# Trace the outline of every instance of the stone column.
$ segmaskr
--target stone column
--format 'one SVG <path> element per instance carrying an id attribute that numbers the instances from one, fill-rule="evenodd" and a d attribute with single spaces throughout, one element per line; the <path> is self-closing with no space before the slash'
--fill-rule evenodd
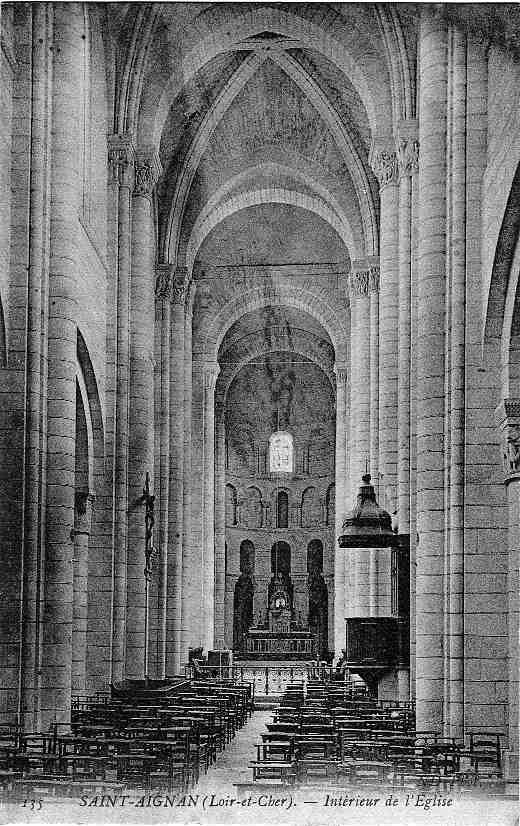
<path id="1" fill-rule="evenodd" d="M 144 663 L 145 645 L 145 592 L 144 565 L 145 531 L 144 508 L 141 500 L 146 473 L 150 474 L 153 489 L 154 453 L 154 396 L 153 377 L 155 304 L 154 236 L 152 214 L 152 193 L 161 171 L 160 162 L 154 149 L 138 149 L 136 157 L 134 197 L 132 203 L 132 247 L 130 327 L 130 389 L 128 475 L 128 527 L 127 582 L 126 659 L 126 677 L 141 678 L 148 673 L 148 663 Z M 155 583 L 158 575 L 155 569 L 153 576 Z M 155 650 L 155 639 L 149 646 Z"/>
<path id="2" fill-rule="evenodd" d="M 183 488 L 183 533 L 182 584 L 181 601 L 182 605 L 181 628 L 181 653 L 180 660 L 181 666 L 188 662 L 188 649 L 191 644 L 198 641 L 198 629 L 190 624 L 190 610 L 195 596 L 193 590 L 193 580 L 196 573 L 191 563 L 192 555 L 192 520 L 191 516 L 193 479 L 192 472 L 192 394 L 193 381 L 192 360 L 192 319 L 193 303 L 195 295 L 195 286 L 192 281 L 187 288 L 185 304 L 184 329 L 184 438 L 183 477 L 185 481 Z"/>
<path id="3" fill-rule="evenodd" d="M 202 542 L 203 552 L 202 559 L 203 581 L 202 601 L 204 622 L 203 627 L 203 644 L 208 651 L 214 648 L 215 594 L 215 422 L 214 418 L 215 410 L 215 387 L 220 367 L 214 364 L 204 365 L 203 378 L 203 511 Z"/>
<path id="4" fill-rule="evenodd" d="M 380 275 L 379 266 L 374 263 L 369 269 L 369 279 L 368 284 L 370 308 L 370 364 L 369 369 L 370 373 L 370 395 L 369 399 L 370 429 L 369 468 L 378 491 L 379 465 L 379 295 Z"/>
<path id="5" fill-rule="evenodd" d="M 157 405 L 156 416 L 156 427 L 158 431 L 158 497 L 156 541 L 159 556 L 158 573 L 159 577 L 158 590 L 158 653 L 157 674 L 158 678 L 164 678 L 168 672 L 167 667 L 168 634 L 171 630 L 168 626 L 168 569 L 170 490 L 169 478 L 171 461 L 170 454 L 170 387 L 171 325 L 172 269 L 169 264 L 156 265 L 155 309 L 157 350 L 156 359 L 159 369 L 156 392 Z"/>
<path id="6" fill-rule="evenodd" d="M 398 325 L 398 482 L 397 496 L 399 533 L 409 534 L 410 520 L 410 379 L 411 341 L 411 271 L 412 259 L 411 242 L 412 220 L 412 175 L 418 171 L 418 154 L 417 121 L 407 121 L 400 125 L 398 145 L 399 180 L 399 270 L 398 303 L 399 310 Z"/>
<path id="7" fill-rule="evenodd" d="M 373 476 L 378 492 L 379 472 L 379 297 L 380 275 L 379 266 L 375 263 L 369 268 L 369 280 L 368 284 L 370 307 L 370 391 L 369 412 L 370 416 L 369 453 L 369 469 Z M 373 550 L 368 551 L 369 573 L 369 608 L 371 616 L 378 616 L 378 575 L 379 559 L 377 551 Z"/>
<path id="8" fill-rule="evenodd" d="M 131 236 L 130 213 L 130 201 L 134 175 L 134 148 L 128 136 L 113 135 L 109 140 L 109 200 L 112 206 L 114 231 L 112 241 L 116 251 L 114 258 L 115 280 L 113 298 L 113 310 L 115 325 L 112 335 L 114 344 L 113 356 L 114 398 L 113 402 L 112 485 L 113 519 L 112 551 L 113 559 L 112 623 L 111 681 L 120 681 L 124 676 L 126 641 L 126 563 L 128 528 L 127 513 L 128 451 L 129 434 L 128 423 L 129 397 L 129 329 L 130 297 L 130 242 Z"/>
<path id="9" fill-rule="evenodd" d="M 167 612 L 166 675 L 170 675 L 182 673 L 182 663 L 181 652 L 182 600 L 184 505 L 185 411 L 185 366 L 184 362 L 185 330 L 185 304 L 187 296 L 187 272 L 182 268 L 176 268 L 171 291 L 170 327 L 170 425 L 169 510 Z"/>
<path id="10" fill-rule="evenodd" d="M 347 472 L 346 460 L 348 423 L 347 412 L 347 383 L 348 371 L 345 365 L 335 365 L 336 381 L 336 437 L 335 482 L 336 486 L 335 497 L 334 590 L 334 650 L 336 659 L 340 657 L 342 650 L 345 646 L 345 593 L 347 583 L 345 579 L 345 554 L 338 548 L 337 539 L 341 534 L 344 515 L 347 506 L 345 491 Z"/>
<path id="11" fill-rule="evenodd" d="M 411 460 L 411 387 L 412 269 L 412 237 L 413 179 L 417 180 L 419 147 L 418 140 L 418 125 L 416 120 L 402 122 L 399 129 L 398 150 L 399 174 L 399 314 L 398 337 L 398 478 L 397 497 L 398 529 L 401 534 L 410 534 Z M 404 700 L 409 699 L 410 669 L 400 669 L 398 673 L 399 699 Z M 410 564 L 411 573 L 416 571 L 414 563 L 411 559 Z"/>
<path id="12" fill-rule="evenodd" d="M 40 726 L 45 730 L 53 721 L 68 722 L 70 717 L 72 661 L 73 577 L 73 545 L 71 534 L 74 523 L 77 319 L 76 317 L 78 208 L 80 192 L 79 159 L 81 112 L 82 62 L 84 30 L 83 14 L 79 4 L 55 4 L 54 9 L 54 48 L 52 112 L 52 150 L 50 156 L 50 184 L 51 188 L 48 329 L 47 437 L 47 461 L 43 603 L 43 623 L 41 641 L 41 689 Z"/>
<path id="13" fill-rule="evenodd" d="M 380 187 L 380 244 L 379 331 L 380 335 L 379 360 L 379 478 L 382 482 L 379 501 L 382 506 L 391 511 L 396 501 L 397 473 L 398 328 L 399 318 L 399 273 L 398 240 L 399 199 L 397 155 L 393 147 L 389 148 L 376 142 L 372 148 L 371 162 Z"/>
<path id="14" fill-rule="evenodd" d="M 23 587 L 22 601 L 21 702 L 22 716 L 20 722 L 26 730 L 33 731 L 38 728 L 40 666 L 38 640 L 41 606 L 39 591 L 41 587 L 41 570 L 38 559 L 41 552 L 42 530 L 40 510 L 44 504 L 44 482 L 42 470 L 45 463 L 45 439 L 46 377 L 41 354 L 46 350 L 46 323 L 48 295 L 48 252 L 47 240 L 49 196 L 46 180 L 46 165 L 50 132 L 47 99 L 52 70 L 52 35 L 53 9 L 45 4 L 32 5 L 32 52 L 26 58 L 31 60 L 30 183 L 30 227 L 27 271 L 26 418 L 24 512 Z M 10 170 L 6 163 L 6 174 L 17 173 L 15 164 Z M 8 554 L 8 549 L 4 544 L 4 552 Z"/>
<path id="15" fill-rule="evenodd" d="M 508 744 L 505 756 L 504 774 L 507 786 L 514 792 L 518 793 L 519 757 L 519 647 L 520 620 L 519 607 L 520 579 L 519 575 L 520 557 L 520 399 L 506 399 L 496 410 L 496 420 L 500 428 L 509 513 L 508 528 L 509 532 L 508 541 L 509 554 L 507 595 L 508 631 Z"/>
<path id="16" fill-rule="evenodd" d="M 410 339 L 413 344 L 410 356 L 410 406 L 409 411 L 410 433 L 410 462 L 409 467 L 410 489 L 409 517 L 410 521 L 410 685 L 411 699 L 415 699 L 415 660 L 416 602 L 416 556 L 417 534 L 417 349 L 415 345 L 417 334 L 417 315 L 418 311 L 417 302 L 418 264 L 419 208 L 418 165 L 416 170 L 412 175 L 412 228 L 411 247 L 412 253 L 410 295 L 411 312 L 410 319 Z"/>
<path id="17" fill-rule="evenodd" d="M 467 192 L 466 183 L 467 169 L 466 146 L 467 121 L 466 114 L 467 68 L 466 34 L 452 26 L 450 32 L 448 98 L 450 102 L 448 127 L 450 144 L 448 166 L 449 198 L 448 254 L 449 292 L 446 352 L 449 401 L 449 507 L 447 607 L 445 648 L 449 665 L 445 676 L 448 701 L 445 716 L 446 734 L 451 737 L 464 737 L 464 677 L 464 571 L 465 531 L 464 527 L 465 487 L 466 369 L 466 212 Z"/>
<path id="18" fill-rule="evenodd" d="M 215 426 L 216 430 L 215 447 L 215 641 L 217 645 L 224 645 L 224 630 L 225 616 L 224 612 L 225 596 L 225 543 L 226 539 L 225 522 L 225 431 L 224 402 L 223 398 L 219 398 L 215 406 Z"/>
<path id="19" fill-rule="evenodd" d="M 353 262 L 349 281 L 351 316 L 351 394 L 350 417 L 350 490 L 354 490 L 361 476 L 366 472 L 370 459 L 370 393 L 371 389 L 370 360 L 371 329 L 370 318 L 370 289 L 373 284 L 373 274 L 369 261 Z M 365 552 L 354 551 L 344 558 L 351 570 L 351 576 L 346 579 L 350 583 L 349 594 L 349 616 L 366 616 L 369 611 L 370 590 L 377 576 L 375 559 Z M 369 587 L 369 572 L 371 583 Z"/>
<path id="20" fill-rule="evenodd" d="M 94 498 L 89 492 L 76 492 L 75 499 L 75 518 L 73 535 L 74 539 L 73 588 L 73 617 L 72 640 L 72 692 L 78 694 L 83 694 L 86 690 L 87 623 L 88 550 L 92 519 L 92 510 Z"/>
<path id="21" fill-rule="evenodd" d="M 350 292 L 351 324 L 351 366 L 350 441 L 350 489 L 354 490 L 358 481 L 366 470 L 366 466 L 369 460 L 370 412 L 370 308 L 369 293 L 370 269 L 361 266 L 366 262 L 354 262 L 349 282 Z"/>
<path id="22" fill-rule="evenodd" d="M 446 22 L 423 7 L 421 11 L 419 77 L 419 133 L 420 147 L 419 172 L 419 236 L 417 306 L 417 526 L 419 537 L 416 559 L 416 692 L 418 729 L 440 729 L 443 716 L 443 640 L 444 618 L 443 575 L 444 541 L 444 380 L 446 245 L 446 164 L 447 32 Z"/>

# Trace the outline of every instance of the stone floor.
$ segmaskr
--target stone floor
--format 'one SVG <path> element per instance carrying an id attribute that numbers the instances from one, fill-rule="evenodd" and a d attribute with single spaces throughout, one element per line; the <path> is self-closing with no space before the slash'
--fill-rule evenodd
<path id="1" fill-rule="evenodd" d="M 256 758 L 255 744 L 262 741 L 259 733 L 266 730 L 266 724 L 272 717 L 272 711 L 256 711 L 223 752 L 219 753 L 216 763 L 211 767 L 207 774 L 202 776 L 194 792 L 203 794 L 216 791 L 233 795 L 237 792 L 233 784 L 252 781 L 252 769 L 247 767 L 251 761 Z"/>

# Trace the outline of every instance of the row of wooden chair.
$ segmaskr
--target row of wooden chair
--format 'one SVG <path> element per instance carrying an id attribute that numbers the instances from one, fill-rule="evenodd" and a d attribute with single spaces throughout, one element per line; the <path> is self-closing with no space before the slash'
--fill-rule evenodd
<path id="1" fill-rule="evenodd" d="M 500 785 L 502 775 L 501 754 L 503 737 L 500 733 L 472 732 L 467 743 L 451 738 L 443 738 L 437 731 L 415 731 L 413 705 L 378 703 L 373 697 L 335 697 L 332 704 L 328 684 L 311 684 L 305 693 L 301 686 L 290 686 L 282 698 L 273 720 L 261 735 L 262 742 L 257 744 L 256 760 L 251 763 L 254 781 L 286 784 L 315 782 L 337 784 L 387 785 L 392 788 L 423 788 L 442 789 L 495 786 Z"/>
<path id="2" fill-rule="evenodd" d="M 223 682 L 194 681 L 177 696 L 163 696 L 151 700 L 89 697 L 74 704 L 71 723 L 65 726 L 54 725 L 51 732 L 22 732 L 15 727 L 0 734 L 0 783 L 4 797 L 26 796 L 29 788 L 55 795 L 81 794 L 85 790 L 112 793 L 122 788 L 171 793 L 190 789 L 216 759 L 218 751 L 224 749 L 252 713 L 252 688 L 247 684 L 235 685 Z"/>

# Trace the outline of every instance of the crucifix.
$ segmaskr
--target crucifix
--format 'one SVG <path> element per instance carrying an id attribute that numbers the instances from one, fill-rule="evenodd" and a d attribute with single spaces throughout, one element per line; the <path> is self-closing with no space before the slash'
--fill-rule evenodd
<path id="1" fill-rule="evenodd" d="M 150 493 L 150 477 L 147 471 L 141 501 L 145 506 L 145 565 L 144 569 L 145 589 L 145 606 L 144 629 L 144 678 L 147 683 L 148 679 L 148 667 L 149 651 L 148 638 L 149 634 L 148 630 L 149 620 L 149 587 L 151 579 L 153 558 L 156 553 L 156 550 L 153 544 L 153 529 L 155 520 L 154 511 L 155 496 Z"/>

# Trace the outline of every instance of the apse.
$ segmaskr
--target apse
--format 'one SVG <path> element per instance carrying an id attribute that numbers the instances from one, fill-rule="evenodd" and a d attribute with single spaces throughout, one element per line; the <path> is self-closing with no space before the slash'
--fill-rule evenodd
<path id="1" fill-rule="evenodd" d="M 228 329 L 219 349 L 220 372 L 216 384 L 216 418 L 221 417 L 225 445 L 223 474 L 218 474 L 215 497 L 226 496 L 226 519 L 224 537 L 216 536 L 216 543 L 224 539 L 226 548 L 224 644 L 233 648 L 235 657 L 248 660 L 276 658 L 282 643 L 289 659 L 318 654 L 326 658 L 333 645 L 333 618 L 328 616 L 334 585 L 334 517 L 331 513 L 331 494 L 335 481 L 336 399 L 333 368 L 335 352 L 328 333 L 312 315 L 286 306 L 267 306 L 244 314 Z M 255 549 L 254 590 L 245 582 L 242 560 L 244 543 L 251 543 Z M 322 548 L 320 570 L 307 568 L 308 544 Z M 235 490 L 238 503 L 234 522 L 233 494 Z M 321 593 L 321 610 L 317 614 L 316 599 Z"/>

